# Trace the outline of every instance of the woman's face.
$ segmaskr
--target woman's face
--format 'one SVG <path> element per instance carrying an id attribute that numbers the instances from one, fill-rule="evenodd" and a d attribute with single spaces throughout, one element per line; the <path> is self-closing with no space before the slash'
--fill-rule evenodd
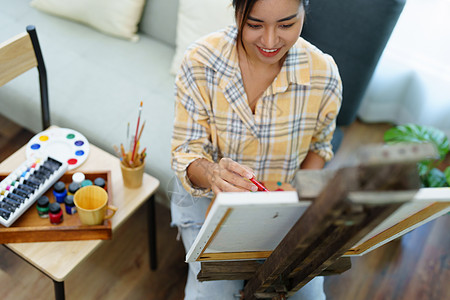
<path id="1" fill-rule="evenodd" d="M 279 62 L 286 54 L 290 48 L 294 45 L 298 38 L 302 29 L 304 17 L 304 9 L 299 0 L 260 0 L 255 3 L 253 8 L 249 15 L 248 19 L 242 30 L 242 40 L 249 60 L 255 63 L 274 64 Z"/>

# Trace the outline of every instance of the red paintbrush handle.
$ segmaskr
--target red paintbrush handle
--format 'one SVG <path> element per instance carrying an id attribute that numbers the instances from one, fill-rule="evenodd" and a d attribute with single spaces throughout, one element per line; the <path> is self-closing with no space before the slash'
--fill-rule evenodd
<path id="1" fill-rule="evenodd" d="M 270 191 L 266 188 L 259 182 L 254 178 L 254 177 L 250 179 L 251 182 L 257 186 L 259 191 L 263 191 L 268 192 Z"/>

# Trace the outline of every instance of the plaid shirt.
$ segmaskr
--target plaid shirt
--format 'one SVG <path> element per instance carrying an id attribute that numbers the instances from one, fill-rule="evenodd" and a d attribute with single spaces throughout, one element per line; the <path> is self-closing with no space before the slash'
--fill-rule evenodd
<path id="1" fill-rule="evenodd" d="M 286 182 L 291 182 L 308 152 L 313 151 L 328 161 L 332 158 L 333 154 L 330 142 L 335 128 L 335 120 L 340 107 L 342 95 L 342 86 L 337 66 L 331 58 L 300 37 L 296 43 L 289 51 L 280 72 L 258 101 L 253 115 L 248 103 L 239 66 L 236 44 L 237 27 L 231 26 L 224 30 L 209 35 L 190 46 L 186 53 L 180 70 L 176 78 L 176 97 L 174 126 L 172 140 L 172 167 L 188 192 L 195 196 L 206 196 L 211 191 L 193 187 L 186 175 L 186 170 L 190 163 L 199 158 L 204 158 L 212 162 L 218 162 L 222 157 L 227 157 L 254 170 L 258 180 L 264 181 L 268 180 Z"/>

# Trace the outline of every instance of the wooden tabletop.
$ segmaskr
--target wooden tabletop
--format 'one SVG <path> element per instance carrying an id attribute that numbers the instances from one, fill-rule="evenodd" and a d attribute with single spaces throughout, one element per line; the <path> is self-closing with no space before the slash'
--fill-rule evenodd
<path id="1" fill-rule="evenodd" d="M 63 281 L 75 267 L 90 255 L 104 241 L 100 240 L 92 240 L 90 241 L 43 242 L 35 243 L 22 243 L 6 244 L 7 247 L 37 268 L 56 281 Z M 91 144 L 90 145 L 90 152 L 87 160 L 79 167 L 73 171 L 101 171 L 110 170 L 112 183 L 114 206 L 118 207 L 118 210 L 112 219 L 113 239 L 114 237 L 114 231 L 128 218 L 155 192 L 159 185 L 159 181 L 155 178 L 147 174 L 144 174 L 143 183 L 141 187 L 136 189 L 129 189 L 123 186 L 123 182 L 120 167 L 119 159 Z M 26 160 L 26 146 L 24 146 L 0 164 L 0 172 L 10 172 L 14 170 L 22 163 Z"/>

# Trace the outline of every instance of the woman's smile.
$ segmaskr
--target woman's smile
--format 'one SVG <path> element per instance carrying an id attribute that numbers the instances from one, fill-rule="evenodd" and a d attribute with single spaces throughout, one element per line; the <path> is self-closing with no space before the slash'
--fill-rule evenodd
<path id="1" fill-rule="evenodd" d="M 276 55 L 280 52 L 281 48 L 274 48 L 270 49 L 257 46 L 258 49 L 263 56 L 268 57 L 272 57 Z"/>

